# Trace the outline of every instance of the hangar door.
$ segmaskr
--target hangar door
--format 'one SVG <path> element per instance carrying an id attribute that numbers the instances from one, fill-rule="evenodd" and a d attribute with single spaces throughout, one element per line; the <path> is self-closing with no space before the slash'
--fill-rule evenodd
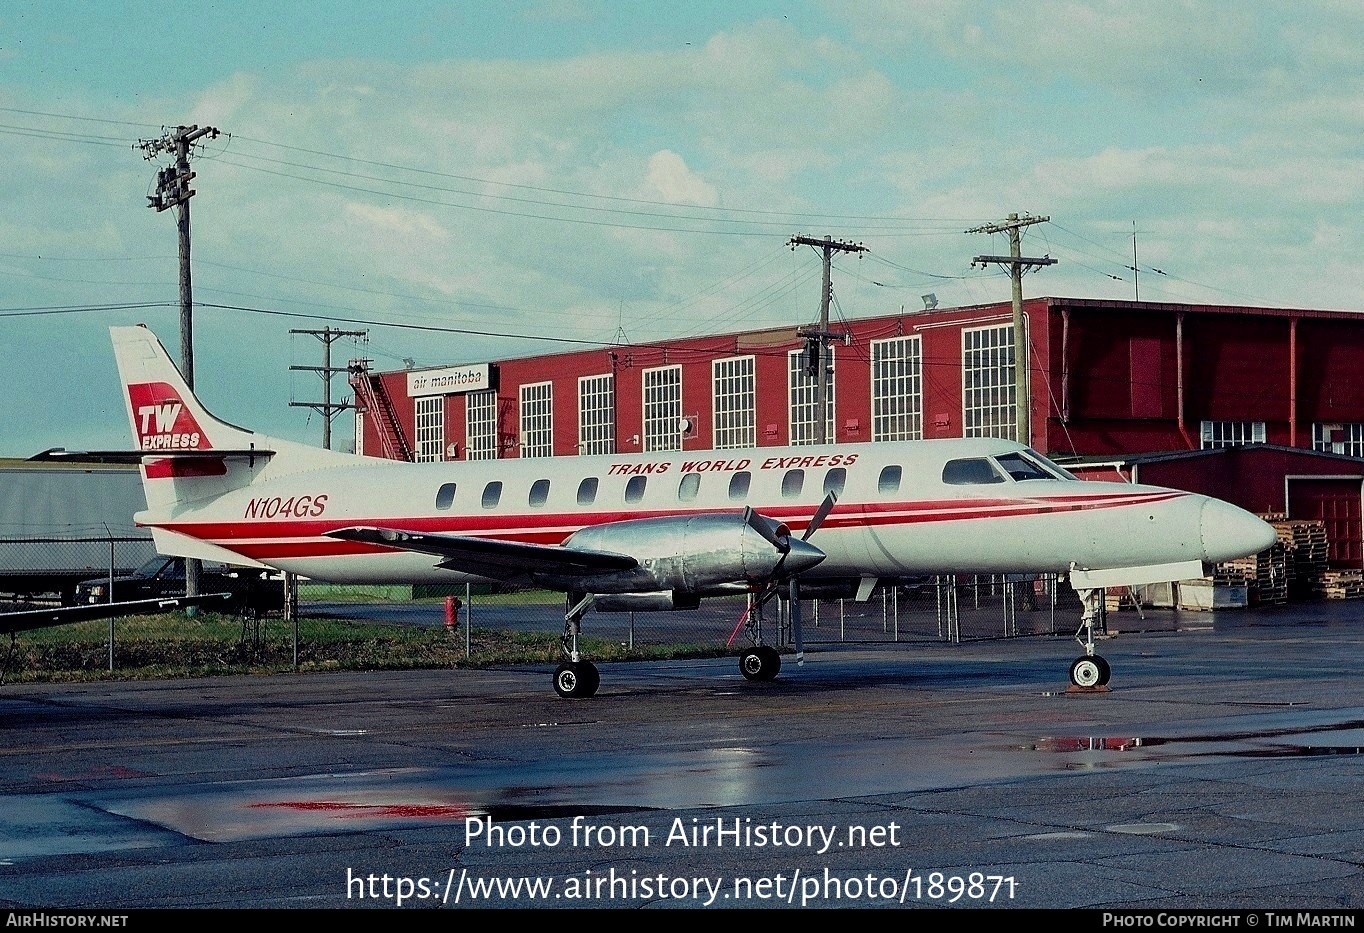
<path id="1" fill-rule="evenodd" d="M 1297 520 L 1322 520 L 1325 524 L 1329 545 L 1329 565 L 1338 568 L 1364 568 L 1364 510 L 1361 505 L 1361 478 L 1289 478 L 1287 480 L 1289 518 Z"/>

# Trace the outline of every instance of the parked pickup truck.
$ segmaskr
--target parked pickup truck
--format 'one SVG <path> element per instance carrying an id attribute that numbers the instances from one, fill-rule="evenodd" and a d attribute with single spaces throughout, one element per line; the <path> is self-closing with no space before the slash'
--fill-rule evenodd
<path id="1" fill-rule="evenodd" d="M 87 579 L 77 586 L 75 603 L 82 604 L 121 602 L 185 594 L 186 584 L 184 558 L 157 556 L 131 574 L 113 576 L 112 583 L 108 577 Z M 283 609 L 285 596 L 283 575 L 274 571 L 238 567 L 206 561 L 203 565 L 200 587 L 202 593 L 228 592 L 234 594 L 228 605 L 231 612 L 242 615 L 258 615 Z"/>

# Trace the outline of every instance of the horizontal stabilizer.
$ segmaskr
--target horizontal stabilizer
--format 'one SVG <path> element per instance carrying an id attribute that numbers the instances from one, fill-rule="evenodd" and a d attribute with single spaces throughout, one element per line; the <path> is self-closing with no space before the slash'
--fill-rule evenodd
<path id="1" fill-rule="evenodd" d="M 529 574 L 546 573 L 588 576 L 607 572 L 632 570 L 639 564 L 633 557 L 612 552 L 573 549 L 554 545 L 543 545 L 475 537 L 432 534 L 385 528 L 359 526 L 327 532 L 330 537 L 434 555 L 444 558 L 440 567 L 495 579 L 509 581 L 524 578 Z"/>
<path id="2" fill-rule="evenodd" d="M 202 604 L 209 608 L 228 602 L 233 596 L 229 593 L 217 593 L 190 597 L 170 597 L 110 603 L 102 603 L 56 608 L 0 613 L 0 632 L 11 633 L 53 627 L 80 622 L 132 615 L 151 615 Z"/>
<path id="3" fill-rule="evenodd" d="M 255 448 L 234 450 L 224 449 L 171 449 L 161 450 L 149 449 L 114 451 L 73 451 L 62 448 L 52 448 L 29 458 L 30 461 L 47 462 L 110 463 L 140 464 L 145 458 L 157 458 L 181 460 L 218 461 L 229 460 L 264 460 L 274 456 L 275 451 Z"/>

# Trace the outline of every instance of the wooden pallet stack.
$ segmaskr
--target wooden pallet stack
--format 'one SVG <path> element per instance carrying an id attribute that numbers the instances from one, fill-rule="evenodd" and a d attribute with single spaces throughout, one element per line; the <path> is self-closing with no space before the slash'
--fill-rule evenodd
<path id="1" fill-rule="evenodd" d="M 1347 570 L 1326 571 L 1322 574 L 1318 595 L 1328 599 L 1354 599 L 1364 597 L 1364 570 Z"/>
<path id="2" fill-rule="evenodd" d="M 1319 520 L 1276 520 L 1271 523 L 1286 551 L 1288 583 L 1293 598 L 1309 598 L 1322 594 L 1323 576 L 1327 570 L 1329 544 L 1324 522 Z"/>
<path id="3" fill-rule="evenodd" d="M 1286 549 L 1282 542 L 1276 542 L 1270 549 L 1257 555 L 1217 564 L 1212 579 L 1214 586 L 1247 586 L 1250 604 L 1275 605 L 1286 603 L 1288 599 L 1288 577 Z"/>

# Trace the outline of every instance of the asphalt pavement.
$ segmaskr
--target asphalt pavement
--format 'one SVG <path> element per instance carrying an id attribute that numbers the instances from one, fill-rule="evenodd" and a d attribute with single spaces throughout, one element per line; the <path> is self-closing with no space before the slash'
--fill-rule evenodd
<path id="1" fill-rule="evenodd" d="M 1109 910 L 1355 910 L 1364 906 L 1364 603 L 1326 602 L 1292 608 L 1208 613 L 1173 631 L 1122 632 L 1099 647 L 1114 669 L 1109 692 L 1068 692 L 1069 637 L 822 647 L 798 667 L 789 655 L 776 682 L 749 683 L 730 659 L 601 665 L 601 692 L 591 700 L 560 700 L 550 689 L 551 668 L 326 674 L 0 688 L 0 904 L 12 909 L 128 909 L 142 907 L 1031 907 Z"/>

